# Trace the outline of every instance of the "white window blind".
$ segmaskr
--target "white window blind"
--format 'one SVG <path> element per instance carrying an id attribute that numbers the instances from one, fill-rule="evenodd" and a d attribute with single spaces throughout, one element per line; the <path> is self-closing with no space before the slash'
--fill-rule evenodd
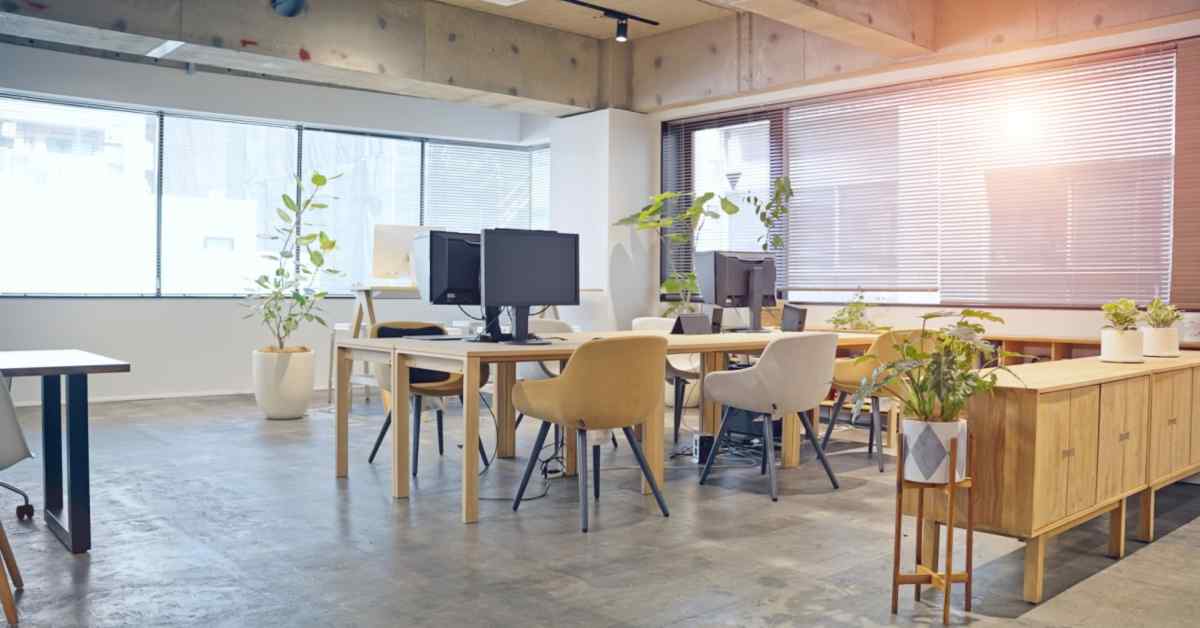
<path id="1" fill-rule="evenodd" d="M 530 153 L 531 165 L 530 177 L 531 181 L 531 229 L 548 229 L 550 225 L 550 184 L 551 152 L 548 146 L 534 148 Z"/>
<path id="2" fill-rule="evenodd" d="M 424 186 L 424 224 L 439 228 L 468 232 L 477 232 L 485 228 L 530 228 L 532 221 L 532 202 L 531 151 L 525 149 L 503 148 L 461 144 L 444 144 L 429 142 L 426 146 Z"/>
<path id="3" fill-rule="evenodd" d="M 1137 52 L 1058 67 L 1033 68 L 797 105 L 788 110 L 786 139 L 795 196 L 789 221 L 787 268 L 789 287 L 799 290 L 935 291 L 940 302 L 1003 305 L 1092 306 L 1122 295 L 1143 301 L 1170 294 L 1175 74 L 1174 50 Z"/>

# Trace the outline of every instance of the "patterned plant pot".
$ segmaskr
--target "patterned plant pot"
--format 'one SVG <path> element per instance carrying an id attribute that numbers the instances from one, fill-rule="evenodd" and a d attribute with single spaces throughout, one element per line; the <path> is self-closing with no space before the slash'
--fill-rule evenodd
<path id="1" fill-rule="evenodd" d="M 958 479 L 966 476 L 967 440 L 968 429 L 966 419 L 948 422 L 930 422 L 906 418 L 902 422 L 902 434 L 905 449 L 904 478 L 909 481 L 933 484 L 944 484 L 949 482 L 949 457 L 951 440 L 957 438 L 958 446 L 956 465 Z"/>

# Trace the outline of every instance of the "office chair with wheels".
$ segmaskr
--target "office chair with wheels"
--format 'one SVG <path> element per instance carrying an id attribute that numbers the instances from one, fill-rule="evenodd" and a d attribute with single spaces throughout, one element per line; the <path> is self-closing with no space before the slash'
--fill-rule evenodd
<path id="1" fill-rule="evenodd" d="M 838 337 L 831 333 L 805 332 L 799 335 L 778 338 L 770 342 L 754 365 L 743 369 L 710 373 L 705 376 L 704 389 L 707 399 L 721 403 L 726 407 L 719 430 L 700 477 L 700 485 L 708 479 L 722 439 L 727 432 L 730 409 L 737 408 L 760 415 L 763 422 L 763 464 L 768 476 L 771 501 L 778 501 L 774 456 L 773 421 L 794 413 L 799 414 L 807 435 L 835 490 L 839 484 L 814 434 L 808 411 L 817 406 L 829 392 Z"/>
<path id="2" fill-rule="evenodd" d="M 664 516 L 669 516 L 667 506 L 634 433 L 633 426 L 649 421 L 662 421 L 661 415 L 655 417 L 663 393 L 661 381 L 668 340 L 660 336 L 627 336 L 587 341 L 576 350 L 561 375 L 553 379 L 520 381 L 513 388 L 514 406 L 526 415 L 543 420 L 513 504 L 514 512 L 518 509 L 551 425 L 555 424 L 577 431 L 577 473 L 579 489 L 581 530 L 588 531 L 587 431 L 592 430 L 622 430 Z M 594 457 L 594 470 L 597 489 L 595 495 L 599 499 L 598 481 L 599 477 L 598 457 Z"/>
<path id="3" fill-rule="evenodd" d="M 424 397 L 442 398 L 457 397 L 461 400 L 463 393 L 463 379 L 461 374 L 410 368 L 409 372 L 410 390 L 412 398 L 412 451 L 411 472 L 413 477 L 417 477 L 418 465 L 420 425 Z M 443 335 L 447 332 L 442 326 L 432 323 L 404 321 L 377 323 L 371 330 L 371 338 L 391 338 L 436 335 Z M 378 366 L 374 369 L 386 409 L 391 407 L 390 366 Z M 390 411 L 386 417 L 368 459 L 369 463 L 373 462 L 392 422 Z M 444 454 L 443 423 L 444 411 L 440 407 L 436 411 L 437 438 L 439 455 Z M 489 463 L 481 437 L 477 444 L 479 454 L 485 468 Z M 486 383 L 489 371 L 487 365 L 482 365 L 481 381 Z"/>
<path id="4" fill-rule="evenodd" d="M 6 469 L 31 456 L 21 428 L 18 422 L 14 405 L 7 385 L 0 382 L 0 470 Z M 23 581 L 2 523 L 0 523 L 0 560 L 4 565 L 0 570 L 0 601 L 8 623 L 15 625 L 18 621 L 14 598 L 9 581 L 11 576 L 11 587 L 21 591 L 23 587 Z M 32 506 L 28 505 L 28 495 L 10 485 L 0 483 L 1 485 L 22 495 L 26 502 L 24 508 L 28 509 L 28 517 L 32 519 Z M 18 507 L 18 518 L 24 518 L 22 507 Z"/>

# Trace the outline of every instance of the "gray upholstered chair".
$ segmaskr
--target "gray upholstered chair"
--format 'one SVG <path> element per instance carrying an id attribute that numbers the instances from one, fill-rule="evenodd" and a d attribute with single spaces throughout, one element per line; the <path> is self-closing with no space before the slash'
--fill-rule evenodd
<path id="1" fill-rule="evenodd" d="M 727 432 L 729 412 L 735 407 L 759 415 L 763 420 L 764 463 L 769 479 L 770 498 L 777 502 L 777 484 L 774 463 L 774 444 L 773 421 L 794 413 L 799 414 L 807 436 L 835 489 L 839 486 L 836 477 L 815 437 L 809 412 L 823 400 L 830 390 L 838 335 L 831 333 L 806 332 L 773 339 L 754 365 L 744 369 L 711 373 L 704 378 L 705 397 L 725 405 L 721 426 L 701 474 L 700 485 L 708 479 L 722 439 Z"/>

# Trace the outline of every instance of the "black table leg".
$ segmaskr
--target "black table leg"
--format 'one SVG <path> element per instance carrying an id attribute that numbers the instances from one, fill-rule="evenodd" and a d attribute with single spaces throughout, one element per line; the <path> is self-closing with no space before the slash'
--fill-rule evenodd
<path id="1" fill-rule="evenodd" d="M 43 380 L 43 422 L 46 486 L 45 520 L 48 526 L 65 546 L 73 553 L 85 553 L 91 548 L 89 463 L 88 456 L 88 405 L 87 376 L 83 374 L 67 375 L 67 401 L 68 411 L 66 432 L 67 478 L 66 522 L 63 522 L 61 430 L 61 407 L 58 400 L 60 387 L 59 377 L 48 377 Z"/>

